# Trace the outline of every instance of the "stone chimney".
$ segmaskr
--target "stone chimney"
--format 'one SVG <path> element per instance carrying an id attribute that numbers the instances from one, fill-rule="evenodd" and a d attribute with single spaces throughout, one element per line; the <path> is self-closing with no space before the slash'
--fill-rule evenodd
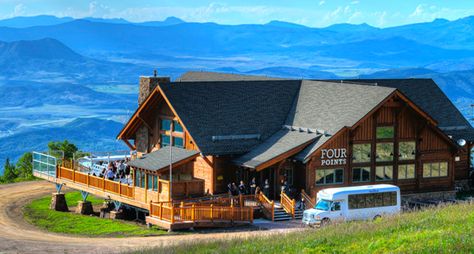
<path id="1" fill-rule="evenodd" d="M 140 77 L 139 88 L 138 103 L 139 107 L 147 98 L 150 94 L 156 87 L 159 83 L 162 84 L 171 82 L 169 77 L 157 77 L 156 72 L 155 70 L 154 72 L 154 76 L 152 77 Z"/>

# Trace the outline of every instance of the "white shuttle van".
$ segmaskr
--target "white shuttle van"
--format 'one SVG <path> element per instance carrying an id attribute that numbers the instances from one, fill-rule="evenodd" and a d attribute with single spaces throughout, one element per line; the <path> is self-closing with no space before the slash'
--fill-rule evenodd
<path id="1" fill-rule="evenodd" d="M 365 220 L 369 220 L 388 215 L 399 213 L 401 209 L 400 189 L 396 186 L 387 184 L 381 184 L 377 185 L 371 185 L 347 187 L 335 188 L 330 188 L 319 191 L 317 195 L 317 202 L 315 207 L 304 211 L 303 218 L 303 223 L 311 226 L 316 225 L 323 225 L 333 221 Z"/>

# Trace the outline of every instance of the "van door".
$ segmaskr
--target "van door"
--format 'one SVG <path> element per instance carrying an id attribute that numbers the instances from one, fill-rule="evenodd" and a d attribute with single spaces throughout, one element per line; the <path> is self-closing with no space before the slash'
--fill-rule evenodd
<path id="1" fill-rule="evenodd" d="M 341 201 L 334 201 L 331 206 L 331 220 L 336 221 L 342 221 L 344 220 L 344 216 L 342 206 Z"/>

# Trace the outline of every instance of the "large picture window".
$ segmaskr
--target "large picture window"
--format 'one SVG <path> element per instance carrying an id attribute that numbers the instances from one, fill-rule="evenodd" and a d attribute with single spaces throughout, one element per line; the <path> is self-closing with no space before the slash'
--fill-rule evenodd
<path id="1" fill-rule="evenodd" d="M 329 184 L 339 184 L 343 183 L 344 180 L 343 175 L 344 170 L 342 169 L 317 169 L 316 172 L 316 184 L 320 185 Z"/>
<path id="2" fill-rule="evenodd" d="M 394 138 L 395 134 L 394 127 L 392 126 L 384 126 L 380 127 L 377 127 L 376 130 L 376 138 L 379 139 L 390 139 Z"/>
<path id="3" fill-rule="evenodd" d="M 415 177 L 415 165 L 413 164 L 401 164 L 403 165 L 398 165 L 398 178 L 399 180 L 408 179 L 414 179 Z"/>
<path id="4" fill-rule="evenodd" d="M 413 141 L 409 141 L 411 142 L 399 142 L 399 160 L 415 160 L 416 148 L 416 143 Z"/>
<path id="5" fill-rule="evenodd" d="M 161 121 L 160 136 L 160 143 L 161 147 L 169 146 L 172 138 L 173 144 L 173 146 L 184 148 L 183 128 L 179 122 L 175 120 L 162 119 Z"/>
<path id="6" fill-rule="evenodd" d="M 423 166 L 423 176 L 424 178 L 437 177 L 444 177 L 448 176 L 448 163 L 446 162 L 434 162 L 430 163 L 424 163 Z"/>
<path id="7" fill-rule="evenodd" d="M 352 171 L 352 182 L 366 182 L 370 181 L 370 167 L 354 167 Z"/>
<path id="8" fill-rule="evenodd" d="M 353 163 L 363 163 L 370 162 L 371 158 L 371 144 L 354 144 L 353 147 Z"/>
<path id="9" fill-rule="evenodd" d="M 377 143 L 376 146 L 376 161 L 379 162 L 389 161 L 393 161 L 393 155 L 394 147 L 393 143 Z"/>
<path id="10" fill-rule="evenodd" d="M 388 165 L 386 166 L 377 166 L 376 169 L 376 181 L 383 181 L 392 180 L 393 178 L 393 167 Z"/>

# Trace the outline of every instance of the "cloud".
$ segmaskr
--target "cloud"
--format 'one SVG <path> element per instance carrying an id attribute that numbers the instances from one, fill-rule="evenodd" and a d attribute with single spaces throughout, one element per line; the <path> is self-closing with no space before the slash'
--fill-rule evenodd
<path id="1" fill-rule="evenodd" d="M 26 6 L 24 4 L 20 3 L 20 4 L 15 5 L 14 9 L 11 15 L 12 17 L 25 15 L 26 11 Z"/>
<path id="2" fill-rule="evenodd" d="M 320 7 L 321 6 L 325 4 L 325 1 L 323 0 L 319 2 Z"/>

